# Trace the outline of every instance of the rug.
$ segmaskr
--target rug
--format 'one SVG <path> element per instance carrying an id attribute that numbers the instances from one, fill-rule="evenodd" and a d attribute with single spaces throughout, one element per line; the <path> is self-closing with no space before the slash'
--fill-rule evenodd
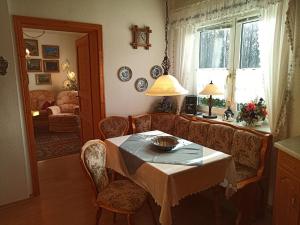
<path id="1" fill-rule="evenodd" d="M 38 132 L 35 136 L 36 143 L 37 159 L 39 161 L 58 157 L 76 153 L 80 152 L 81 146 L 80 135 L 76 132 L 77 133 L 73 133 L 67 132 L 69 133 L 49 132 Z"/>

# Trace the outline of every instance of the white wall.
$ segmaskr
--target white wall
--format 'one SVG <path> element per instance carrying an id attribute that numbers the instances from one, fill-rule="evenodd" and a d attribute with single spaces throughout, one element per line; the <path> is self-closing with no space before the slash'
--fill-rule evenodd
<path id="1" fill-rule="evenodd" d="M 15 66 L 15 62 L 11 28 L 6 1 L 0 1 L 0 26 L 1 31 L 0 54 L 9 62 L 8 72 L 6 76 L 0 76 L 0 205 L 26 198 L 30 195 L 31 183 L 29 173 L 29 165 L 27 159 L 27 152 L 24 151 L 26 146 L 24 138 L 24 133 L 22 128 L 23 124 L 21 112 L 22 109 L 20 100 L 18 84 L 18 75 Z"/>
<path id="2" fill-rule="evenodd" d="M 60 72 L 55 73 L 51 73 L 52 83 L 51 85 L 36 85 L 35 74 L 49 73 L 47 72 L 28 72 L 29 80 L 29 90 L 50 90 L 54 89 L 58 90 L 63 88 L 63 81 L 67 79 L 67 74 L 62 69 L 61 65 L 67 58 L 70 63 L 70 69 L 77 74 L 77 67 L 76 40 L 85 35 L 85 34 L 69 32 L 53 31 L 46 30 L 44 34 L 40 37 L 37 36 L 42 35 L 43 30 L 25 28 L 22 32 L 25 32 L 23 36 L 26 39 L 34 39 L 38 41 L 39 52 L 39 56 L 31 56 L 32 59 L 43 59 L 42 50 L 42 45 L 59 45 L 60 57 L 59 55 Z M 38 38 L 30 38 L 32 37 L 36 37 Z"/>
<path id="3" fill-rule="evenodd" d="M 18 85 L 19 76 L 15 69 L 18 61 L 12 56 L 15 51 L 11 36 L 12 32 L 9 20 L 9 15 L 18 15 L 57 19 L 101 24 L 103 28 L 104 63 L 106 106 L 107 115 L 122 115 L 137 114 L 147 112 L 155 98 L 146 96 L 142 93 L 135 92 L 134 81 L 139 77 L 147 78 L 150 86 L 154 81 L 150 76 L 149 71 L 152 66 L 161 63 L 164 49 L 164 1 L 160 0 L 90 0 L 86 1 L 76 0 L 54 0 L 50 1 L 30 0 L 1 0 L 0 5 L 0 23 L 1 31 L 0 54 L 6 57 L 9 61 L 9 75 L 0 78 L 0 128 L 1 132 L 0 139 L 0 205 L 26 198 L 31 193 L 30 178 L 27 173 L 29 166 L 27 159 L 27 151 L 25 143 L 22 103 L 20 96 L 20 89 Z M 129 29 L 132 24 L 140 26 L 150 26 L 152 33 L 150 37 L 151 48 L 147 50 L 140 48 L 135 50 L 130 46 L 131 38 L 131 33 Z M 120 82 L 117 77 L 117 69 L 124 65 L 131 67 L 133 74 L 132 80 L 128 82 Z"/>
<path id="4" fill-rule="evenodd" d="M 154 82 L 149 73 L 150 68 L 156 64 L 161 64 L 164 47 L 163 39 L 164 19 L 164 1 L 160 0 L 93 0 L 86 1 L 58 0 L 49 1 L 31 0 L 8 0 L 11 14 L 76 21 L 94 23 L 103 25 L 104 61 L 105 88 L 106 100 L 106 107 L 107 115 L 122 115 L 137 114 L 147 112 L 155 98 L 146 96 L 142 93 L 136 92 L 134 88 L 134 81 L 139 77 L 146 77 L 150 85 Z M 131 33 L 129 29 L 132 24 L 140 26 L 148 25 L 152 30 L 150 37 L 150 42 L 152 45 L 148 51 L 142 48 L 135 50 L 130 46 L 131 38 Z M 118 68 L 125 65 L 128 66 L 133 70 L 133 78 L 128 82 L 120 82 L 117 77 L 117 72 Z"/>

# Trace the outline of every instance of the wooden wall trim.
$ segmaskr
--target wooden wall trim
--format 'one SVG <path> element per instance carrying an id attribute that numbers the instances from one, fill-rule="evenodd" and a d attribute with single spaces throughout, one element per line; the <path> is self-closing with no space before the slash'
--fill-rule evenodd
<path id="1" fill-rule="evenodd" d="M 95 127 L 103 117 L 104 119 L 106 114 L 105 107 L 104 82 L 103 57 L 102 28 L 102 26 L 97 24 L 84 23 L 78 22 L 39 18 L 13 15 L 14 26 L 19 67 L 20 80 L 26 129 L 26 136 L 28 143 L 28 149 L 33 191 L 32 195 L 36 196 L 40 194 L 39 186 L 39 182 L 37 164 L 36 151 L 32 118 L 31 114 L 29 92 L 28 86 L 29 82 L 27 74 L 25 56 L 23 36 L 22 28 L 28 28 L 50 30 L 74 32 L 83 33 L 87 33 L 93 40 L 92 44 L 95 48 L 93 52 L 94 59 L 91 65 L 93 84 L 93 89 L 97 91 L 92 95 L 93 103 L 93 121 Z M 98 129 L 94 129 L 94 137 L 100 137 Z"/>

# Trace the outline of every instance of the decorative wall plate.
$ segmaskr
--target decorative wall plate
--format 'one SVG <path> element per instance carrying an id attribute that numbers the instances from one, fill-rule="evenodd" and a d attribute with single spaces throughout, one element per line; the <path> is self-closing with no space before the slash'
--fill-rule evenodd
<path id="1" fill-rule="evenodd" d="M 148 81 L 144 78 L 138 78 L 135 82 L 135 88 L 138 92 L 142 92 L 146 90 L 148 86 Z"/>
<path id="2" fill-rule="evenodd" d="M 118 73 L 118 77 L 121 81 L 125 82 L 130 80 L 132 77 L 132 71 L 129 67 L 125 66 L 122 66 L 124 67 L 119 68 Z"/>
<path id="3" fill-rule="evenodd" d="M 158 77 L 162 75 L 163 72 L 161 67 L 158 65 L 153 66 L 150 70 L 150 74 L 153 79 L 157 79 Z"/>

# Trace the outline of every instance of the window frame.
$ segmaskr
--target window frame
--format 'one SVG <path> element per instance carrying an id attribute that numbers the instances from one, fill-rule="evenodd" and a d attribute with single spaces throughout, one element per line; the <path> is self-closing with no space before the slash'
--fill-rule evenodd
<path id="1" fill-rule="evenodd" d="M 238 17 L 232 18 L 226 21 L 218 23 L 213 23 L 206 26 L 202 26 L 196 30 L 199 32 L 199 57 L 197 69 L 198 71 L 202 70 L 209 69 L 213 70 L 213 68 L 200 68 L 200 54 L 201 31 L 225 28 L 230 28 L 230 39 L 229 56 L 227 66 L 227 68 L 220 68 L 222 69 L 226 69 L 228 72 L 225 83 L 226 83 L 226 89 L 224 95 L 224 97 L 226 104 L 224 108 L 217 107 L 217 115 L 222 110 L 223 110 L 227 107 L 227 103 L 231 101 L 231 106 L 233 110 L 237 111 L 238 107 L 238 103 L 235 100 L 235 86 L 237 74 L 237 70 L 257 70 L 257 68 L 240 68 L 241 52 L 242 28 L 244 23 L 256 22 L 261 20 L 261 14 L 257 11 Z M 200 108 L 204 108 L 202 106 L 206 106 L 200 104 Z M 219 67 L 214 69 L 220 69 Z M 199 103 L 201 102 L 199 99 Z"/>

